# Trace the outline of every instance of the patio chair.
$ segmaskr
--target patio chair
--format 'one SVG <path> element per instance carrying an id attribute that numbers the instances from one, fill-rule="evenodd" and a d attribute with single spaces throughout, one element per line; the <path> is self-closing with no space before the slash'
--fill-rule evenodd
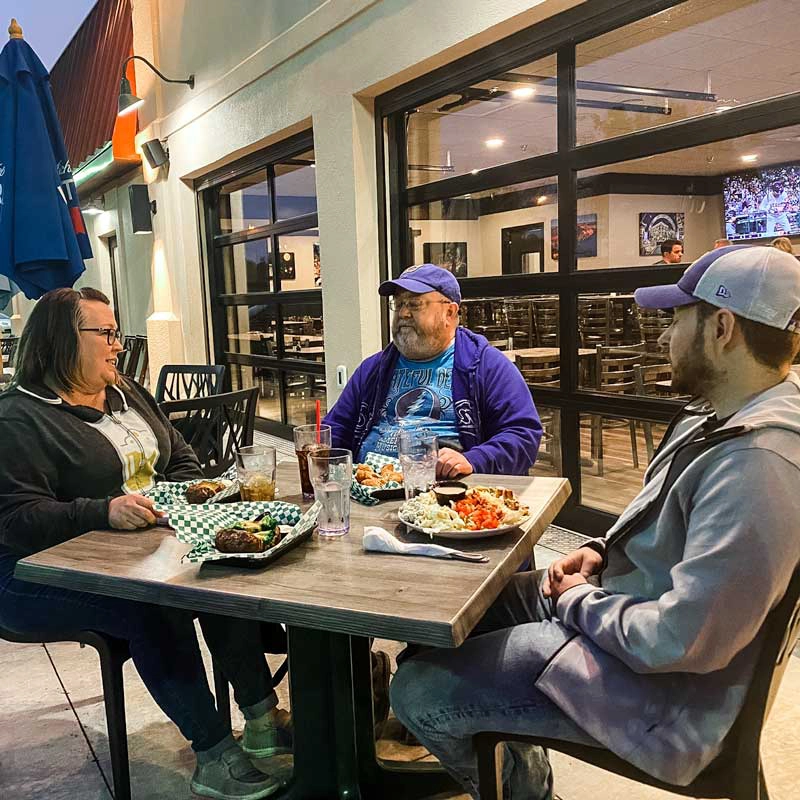
<path id="1" fill-rule="evenodd" d="M 11 367 L 13 364 L 19 341 L 19 337 L 11 336 L 0 337 L 0 361 L 5 365 Z"/>
<path id="2" fill-rule="evenodd" d="M 240 447 L 252 445 L 256 407 L 259 390 L 254 388 L 190 399 L 161 402 L 161 410 L 192 447 L 197 455 L 206 478 L 216 478 L 226 471 L 234 462 L 236 453 Z"/>
<path id="3" fill-rule="evenodd" d="M 67 631 L 55 632 L 49 635 L 36 635 L 20 634 L 0 627 L 0 638 L 13 643 L 38 644 L 61 642 L 77 642 L 83 647 L 88 644 L 97 651 L 100 661 L 107 730 L 114 788 L 114 800 L 127 800 L 131 798 L 125 709 L 122 665 L 130 658 L 128 647 L 124 641 L 94 631 Z"/>
<path id="4" fill-rule="evenodd" d="M 675 786 L 656 779 L 604 748 L 581 745 L 549 738 L 492 732 L 478 733 L 473 740 L 478 759 L 480 800 L 500 800 L 502 793 L 501 767 L 503 749 L 497 746 L 505 742 L 520 742 L 558 751 L 576 759 L 637 782 L 684 796 L 696 798 L 727 798 L 731 800 L 769 800 L 760 753 L 761 734 L 800 631 L 800 565 L 797 565 L 782 601 L 769 613 L 764 624 L 765 638 L 743 706 L 723 745 L 721 754 L 687 786 Z"/>
<path id="5" fill-rule="evenodd" d="M 154 396 L 158 404 L 168 401 L 191 399 L 219 394 L 222 390 L 225 370 L 225 365 L 164 365 L 160 371 Z"/>

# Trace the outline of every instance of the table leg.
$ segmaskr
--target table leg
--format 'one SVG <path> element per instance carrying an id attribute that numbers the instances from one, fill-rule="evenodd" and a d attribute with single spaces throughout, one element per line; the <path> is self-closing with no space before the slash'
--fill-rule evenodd
<path id="1" fill-rule="evenodd" d="M 372 700 L 370 648 L 369 639 L 290 626 L 288 633 L 292 713 L 294 729 L 294 776 L 284 796 L 293 800 L 320 800 L 324 798 L 421 798 L 459 787 L 437 764 L 427 765 L 378 762 L 375 752 Z"/>

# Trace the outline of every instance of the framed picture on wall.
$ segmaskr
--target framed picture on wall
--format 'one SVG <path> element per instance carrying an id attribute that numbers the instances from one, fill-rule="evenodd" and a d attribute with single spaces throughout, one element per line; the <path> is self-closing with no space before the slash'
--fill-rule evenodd
<path id="1" fill-rule="evenodd" d="M 639 214 L 639 253 L 640 257 L 656 255 L 660 253 L 660 244 L 668 239 L 677 239 L 684 241 L 684 222 L 685 216 L 683 212 L 644 212 Z"/>
<path id="2" fill-rule="evenodd" d="M 279 255 L 279 267 L 281 280 L 296 280 L 295 254 L 292 252 L 281 252 Z"/>
<path id="3" fill-rule="evenodd" d="M 577 215 L 577 239 L 576 258 L 597 257 L 597 237 L 598 227 L 596 214 Z M 559 249 L 558 219 L 551 219 L 551 258 L 558 261 Z"/>
<path id="4" fill-rule="evenodd" d="M 319 243 L 315 243 L 312 245 L 313 251 L 313 271 L 314 287 L 321 287 L 322 283 L 321 278 L 321 271 L 320 248 Z"/>
<path id="5" fill-rule="evenodd" d="M 467 251 L 467 242 L 436 243 L 427 241 L 423 246 L 423 255 L 425 263 L 434 264 L 448 270 L 458 278 L 465 278 L 468 274 Z"/>

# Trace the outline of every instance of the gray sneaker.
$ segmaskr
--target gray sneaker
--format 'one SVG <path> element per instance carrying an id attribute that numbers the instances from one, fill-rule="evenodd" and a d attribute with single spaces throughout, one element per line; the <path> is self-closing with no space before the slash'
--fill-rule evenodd
<path id="1" fill-rule="evenodd" d="M 219 758 L 203 764 L 198 763 L 190 784 L 191 791 L 200 796 L 214 798 L 218 800 L 256 800 L 270 796 L 280 788 L 280 781 L 256 769 L 237 744 L 223 752 Z"/>

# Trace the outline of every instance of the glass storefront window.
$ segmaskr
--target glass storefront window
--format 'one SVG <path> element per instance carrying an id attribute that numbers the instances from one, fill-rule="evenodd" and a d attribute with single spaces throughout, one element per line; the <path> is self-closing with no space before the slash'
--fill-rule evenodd
<path id="1" fill-rule="evenodd" d="M 317 206 L 314 151 L 312 150 L 275 165 L 276 218 L 282 220 L 317 212 Z"/>
<path id="2" fill-rule="evenodd" d="M 409 209 L 409 233 L 413 258 L 412 263 L 433 263 L 444 267 L 460 278 L 553 272 L 558 270 L 557 180 L 553 178 L 522 183 L 418 205 Z"/>
<path id="3" fill-rule="evenodd" d="M 533 476 L 558 477 L 563 475 L 561 440 L 561 413 L 559 409 L 536 403 L 542 427 L 543 433 L 537 458 L 532 471 Z"/>
<path id="4" fill-rule="evenodd" d="M 580 417 L 581 467 L 581 503 L 615 514 L 620 513 L 637 494 L 641 488 L 646 467 L 664 435 L 667 426 L 659 423 L 583 413 Z"/>
<path id="5" fill-rule="evenodd" d="M 316 416 L 316 401 L 320 399 L 322 416 L 327 412 L 326 389 L 325 376 L 298 372 L 287 372 L 284 376 L 284 390 L 286 395 L 287 413 L 287 422 L 291 425 L 310 424 L 315 422 Z"/>
<path id="6" fill-rule="evenodd" d="M 224 294 L 238 294 L 270 291 L 274 288 L 273 271 L 270 254 L 271 246 L 269 238 L 229 245 L 220 248 L 222 266 L 223 290 Z"/>
<path id="7" fill-rule="evenodd" d="M 227 337 L 226 349 L 230 352 L 251 355 L 276 356 L 276 314 L 274 309 L 265 305 L 238 305 L 226 307 Z"/>
<path id="8" fill-rule="evenodd" d="M 223 234 L 249 230 L 269 224 L 271 220 L 269 183 L 267 179 L 266 170 L 262 169 L 234 180 L 222 185 L 219 190 L 218 206 L 219 212 L 219 231 Z"/>
<path id="9" fill-rule="evenodd" d="M 278 257 L 280 285 L 282 290 L 295 290 L 320 288 L 322 284 L 321 275 L 321 265 L 319 243 L 319 231 L 315 229 L 309 229 L 278 237 Z"/>
<path id="10" fill-rule="evenodd" d="M 420 106 L 407 115 L 408 186 L 415 186 L 450 177 L 461 175 L 555 151 L 557 146 L 556 133 L 556 55 L 547 57 L 495 75 Z"/>
<path id="11" fill-rule="evenodd" d="M 257 386 L 259 390 L 257 416 L 279 422 L 281 421 L 280 383 L 277 371 L 269 368 L 235 364 L 229 364 L 233 391 Z"/>
<path id="12" fill-rule="evenodd" d="M 320 304 L 315 303 L 287 306 L 283 306 L 283 345 L 285 357 L 296 358 L 312 361 L 324 361 L 324 340 L 323 323 Z"/>
<path id="13" fill-rule="evenodd" d="M 583 144 L 619 136 L 692 117 L 723 113 L 745 104 L 796 91 L 797 87 L 791 77 L 800 61 L 800 41 L 791 25 L 787 25 L 787 6 L 783 0 L 727 0 L 723 3 L 710 3 L 706 0 L 690 0 L 576 46 L 577 108 L 577 142 Z"/>

